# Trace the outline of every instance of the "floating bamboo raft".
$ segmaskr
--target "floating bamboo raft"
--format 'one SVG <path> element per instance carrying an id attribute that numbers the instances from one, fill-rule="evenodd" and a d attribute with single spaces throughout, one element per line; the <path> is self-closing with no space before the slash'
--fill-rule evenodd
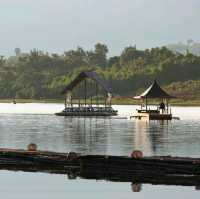
<path id="1" fill-rule="evenodd" d="M 60 116 L 78 117 L 96 117 L 101 116 L 99 117 L 113 116 L 117 116 L 117 111 L 115 110 L 111 107 L 66 107 L 62 112 L 56 113 L 55 114 L 55 115 Z"/>
<path id="2" fill-rule="evenodd" d="M 3 170 L 22 171 L 33 172 L 42 172 L 60 174 L 67 174 L 71 178 L 82 177 L 88 179 L 104 179 L 113 181 L 132 182 L 140 183 L 163 184 L 181 185 L 190 186 L 196 186 L 200 185 L 200 158 L 189 158 L 179 157 L 163 156 L 141 157 L 114 156 L 94 155 L 81 155 L 73 152 L 67 153 L 60 153 L 45 151 L 34 151 L 22 150 L 0 149 L 0 169 Z"/>

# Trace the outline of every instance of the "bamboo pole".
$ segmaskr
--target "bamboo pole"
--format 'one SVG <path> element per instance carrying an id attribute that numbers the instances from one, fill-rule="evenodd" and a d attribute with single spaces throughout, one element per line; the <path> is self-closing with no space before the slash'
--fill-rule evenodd
<path id="1" fill-rule="evenodd" d="M 96 82 L 96 103 L 97 107 L 99 107 L 99 103 L 98 94 L 98 84 Z"/>
<path id="2" fill-rule="evenodd" d="M 87 83 L 85 78 L 84 83 L 84 93 L 85 103 L 85 108 L 86 106 L 86 105 L 87 101 L 86 103 L 87 97 Z"/>

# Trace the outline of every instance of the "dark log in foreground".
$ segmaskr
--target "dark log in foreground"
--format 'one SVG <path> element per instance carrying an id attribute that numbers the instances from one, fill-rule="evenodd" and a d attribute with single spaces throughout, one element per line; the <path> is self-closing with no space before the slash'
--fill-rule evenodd
<path id="1" fill-rule="evenodd" d="M 132 171 L 136 171 L 139 173 L 144 173 L 155 175 L 159 175 L 157 174 L 164 175 L 174 174 L 185 175 L 200 175 L 200 159 L 195 158 L 191 158 L 169 157 L 168 156 L 162 157 L 154 157 L 134 158 L 118 156 L 104 156 L 98 155 L 100 156 L 82 156 L 81 159 L 81 164 L 83 168 L 86 168 L 90 170 L 105 170 L 111 173 L 128 173 Z"/>
<path id="2" fill-rule="evenodd" d="M 200 185 L 200 158 L 185 158 L 165 156 L 147 157 L 142 157 L 138 158 L 123 156 L 114 156 L 92 155 L 82 156 L 73 152 L 67 153 L 60 153 L 45 151 L 32 151 L 22 150 L 0 149 L 0 169 L 3 170 L 22 171 L 33 172 L 40 172 L 60 174 L 66 174 L 71 178 L 78 176 L 88 179 L 102 179 L 114 181 L 158 184 L 194 186 Z"/>
<path id="3" fill-rule="evenodd" d="M 154 175 L 147 173 L 142 173 L 134 172 L 124 173 L 118 172 L 120 173 L 110 173 L 106 171 L 100 171 L 82 170 L 79 176 L 85 179 L 105 180 L 116 182 L 130 182 L 138 184 L 144 184 L 163 185 L 171 185 L 190 186 L 199 186 L 200 184 L 200 176 L 196 175 L 163 175 L 157 174 L 159 175 Z"/>
<path id="4" fill-rule="evenodd" d="M 81 177 L 89 179 L 104 179 L 112 181 L 126 182 L 141 183 L 159 184 L 170 185 L 195 186 L 200 186 L 200 158 L 191 158 L 163 156 L 148 157 L 140 158 L 133 158 L 121 156 L 105 156 L 97 155 L 95 156 L 81 156 L 81 171 L 80 173 Z"/>
<path id="5" fill-rule="evenodd" d="M 61 153 L 46 151 L 32 151 L 24 150 L 6 149 L 0 149 L 0 165 L 40 165 L 55 166 L 59 167 L 70 166 L 79 166 L 80 164 L 79 159 L 79 155 L 72 152 L 70 153 Z"/>

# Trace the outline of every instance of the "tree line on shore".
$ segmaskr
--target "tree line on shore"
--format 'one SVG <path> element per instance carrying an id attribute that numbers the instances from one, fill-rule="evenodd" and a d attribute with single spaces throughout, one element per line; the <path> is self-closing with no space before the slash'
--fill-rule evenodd
<path id="1" fill-rule="evenodd" d="M 129 46 L 125 48 L 120 55 L 116 56 L 108 57 L 108 48 L 105 44 L 97 43 L 93 50 L 87 51 L 80 47 L 74 50 L 67 51 L 62 54 L 52 54 L 34 49 L 28 53 L 23 53 L 19 52 L 14 56 L 7 57 L 1 56 L 0 59 L 0 98 L 7 98 L 42 99 L 47 98 L 51 99 L 62 98 L 60 91 L 80 72 L 84 70 L 96 70 L 96 72 L 104 77 L 112 86 L 114 94 L 118 96 L 132 96 L 143 90 L 145 88 L 155 79 L 170 92 L 181 97 L 190 97 L 194 98 L 196 96 L 200 97 L 200 91 L 197 90 L 200 88 L 200 57 L 187 52 L 186 54 L 175 53 L 169 50 L 165 47 L 158 47 L 150 49 L 142 50 L 137 49 L 135 46 Z"/>

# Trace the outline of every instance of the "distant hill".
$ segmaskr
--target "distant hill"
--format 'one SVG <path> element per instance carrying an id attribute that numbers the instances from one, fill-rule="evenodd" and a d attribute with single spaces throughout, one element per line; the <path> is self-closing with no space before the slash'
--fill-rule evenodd
<path id="1" fill-rule="evenodd" d="M 166 45 L 166 47 L 170 50 L 171 50 L 176 53 L 177 52 L 183 54 L 189 53 L 188 52 L 198 56 L 200 56 L 200 43 L 194 41 L 190 39 L 185 43 L 182 43 L 182 42 Z"/>

